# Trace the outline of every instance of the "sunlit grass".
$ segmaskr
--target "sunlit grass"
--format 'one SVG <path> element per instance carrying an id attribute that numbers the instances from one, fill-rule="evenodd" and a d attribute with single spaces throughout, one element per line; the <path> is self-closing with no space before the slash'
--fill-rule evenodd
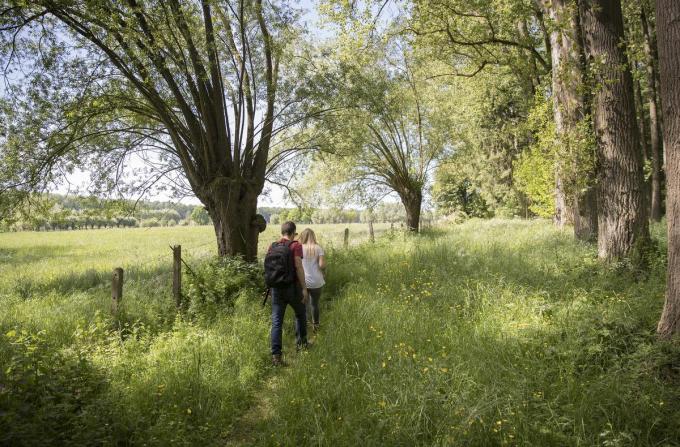
<path id="1" fill-rule="evenodd" d="M 157 270 L 168 270 L 172 260 L 170 245 L 182 245 L 183 253 L 187 259 L 201 258 L 217 253 L 213 226 L 188 226 L 184 227 L 168 227 L 37 232 L 0 233 L 0 294 L 14 288 L 27 298 L 34 284 L 45 284 L 47 289 L 57 288 L 66 289 L 81 284 L 86 287 L 100 283 L 103 277 L 108 278 L 114 267 L 122 267 L 133 276 Z M 342 246 L 344 228 L 350 228 L 350 243 L 355 244 L 368 240 L 367 226 L 363 224 L 328 224 L 324 225 L 300 225 L 300 230 L 308 226 L 314 228 L 324 244 L 338 247 Z M 260 235 L 260 254 L 278 235 L 278 225 L 269 225 L 266 231 Z M 376 232 L 383 232 L 389 224 L 376 224 Z"/>
<path id="2" fill-rule="evenodd" d="M 314 226 L 329 249 L 328 283 L 324 292 L 320 331 L 310 352 L 294 354 L 290 309 L 284 329 L 284 356 L 291 366 L 274 370 L 268 367 L 269 310 L 254 292 L 241 295 L 232 307 L 207 320 L 178 318 L 169 292 L 170 244 L 181 244 L 188 260 L 196 265 L 214 251 L 211 227 L 126 230 L 130 249 L 120 248 L 115 230 L 1 235 L 0 331 L 0 364 L 8 365 L 0 374 L 0 403 L 0 444 L 60 442 L 70 444 L 223 445 L 230 442 L 265 445 L 677 445 L 680 433 L 680 352 L 676 345 L 657 342 L 654 331 L 663 302 L 665 266 L 662 226 L 652 228 L 661 245 L 646 276 L 622 266 L 605 267 L 597 261 L 595 246 L 579 243 L 544 221 L 476 220 L 450 228 L 430 230 L 419 236 L 386 232 L 374 246 L 366 243 L 365 227 L 351 228 L 355 248 L 341 250 L 343 226 Z M 130 273 L 121 314 L 111 318 L 109 274 L 113 265 L 123 265 Z M 272 228 L 261 239 L 261 250 L 277 236 Z M 168 258 L 157 264 L 144 264 L 146 256 Z M 99 233 L 98 243 L 75 242 Z M 267 412 L 257 412 L 263 398 L 267 398 Z M 238 418 L 248 412 L 248 427 Z"/>
<path id="3" fill-rule="evenodd" d="M 678 350 L 655 342 L 654 331 L 663 300 L 663 265 L 653 266 L 650 278 L 636 283 L 632 275 L 599 266 L 594 246 L 575 243 L 567 232 L 559 232 L 545 222 L 509 221 L 475 221 L 436 234 L 400 241 L 384 241 L 375 249 L 364 248 L 336 258 L 334 264 L 342 273 L 343 290 L 332 303 L 318 343 L 276 395 L 273 417 L 262 421 L 260 443 L 283 438 L 283 444 L 360 445 L 674 445 L 680 439 L 677 368 Z M 676 378 L 668 382 L 663 373 L 669 362 L 675 365 Z"/>

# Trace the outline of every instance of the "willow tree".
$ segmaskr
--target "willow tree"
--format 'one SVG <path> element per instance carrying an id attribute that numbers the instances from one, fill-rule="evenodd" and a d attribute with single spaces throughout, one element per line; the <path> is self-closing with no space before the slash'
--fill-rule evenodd
<path id="1" fill-rule="evenodd" d="M 256 257 L 258 233 L 264 229 L 264 221 L 256 213 L 257 199 L 264 187 L 273 136 L 296 120 L 279 97 L 283 43 L 289 41 L 292 18 L 285 4 L 279 6 L 260 0 L 141 1 L 137 0 L 84 2 L 40 0 L 32 2 L 6 0 L 1 3 L 3 64 L 8 86 L 2 94 L 11 105 L 6 108 L 4 132 L 7 143 L 2 165 L 7 170 L 0 186 L 5 191 L 38 189 L 57 169 L 69 170 L 97 160 L 102 164 L 95 169 L 104 183 L 116 183 L 129 154 L 149 154 L 156 175 L 181 174 L 178 178 L 203 203 L 213 221 L 219 255 L 240 254 L 251 260 Z"/>
<path id="2" fill-rule="evenodd" d="M 424 192 L 431 168 L 445 148 L 445 117 L 438 105 L 445 94 L 434 82 L 424 80 L 409 52 L 401 44 L 382 46 L 373 42 L 364 47 L 362 54 L 349 63 L 336 55 L 342 75 L 337 78 L 333 97 L 329 99 L 335 112 L 325 114 L 317 124 L 320 134 L 317 141 L 321 150 L 316 160 L 333 173 L 326 178 L 336 185 L 353 185 L 348 189 L 359 192 L 357 196 L 375 197 L 392 192 L 397 194 L 406 212 L 406 225 L 409 231 L 418 232 Z"/>

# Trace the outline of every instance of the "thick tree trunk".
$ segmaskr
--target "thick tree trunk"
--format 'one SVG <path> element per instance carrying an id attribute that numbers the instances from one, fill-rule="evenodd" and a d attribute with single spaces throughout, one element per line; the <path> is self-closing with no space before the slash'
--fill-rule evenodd
<path id="1" fill-rule="evenodd" d="M 552 73 L 553 106 L 554 118 L 558 134 L 560 134 L 564 126 L 563 110 L 560 106 L 560 102 L 558 95 L 562 90 L 562 83 L 558 74 L 560 67 L 562 52 L 562 43 L 561 34 L 558 28 L 553 25 L 552 30 L 549 35 L 550 46 L 551 50 Z M 556 167 L 555 188 L 555 209 L 554 222 L 557 227 L 561 229 L 568 223 L 570 213 L 567 209 L 567 203 L 564 183 L 561 172 L 563 168 L 558 159 Z M 547 14 L 554 23 L 557 19 L 555 16 L 557 7 L 552 5 L 545 6 Z"/>
<path id="2" fill-rule="evenodd" d="M 663 109 L 664 125 L 663 139 L 666 150 L 667 195 L 668 253 L 667 289 L 665 305 L 657 329 L 659 335 L 663 338 L 668 338 L 680 332 L 680 75 L 680 3 L 676 0 L 656 0 L 656 19 L 658 34 L 659 64 L 660 70 L 660 96 Z"/>
<path id="3" fill-rule="evenodd" d="M 648 223 L 644 197 L 642 156 L 640 149 L 640 139 L 636 122 L 632 77 L 627 62 L 624 42 L 623 21 L 620 0 L 584 0 L 580 3 L 586 51 L 589 61 L 593 66 L 593 73 L 598 85 L 594 99 L 594 124 L 598 147 L 599 182 L 598 187 L 598 254 L 601 259 L 612 260 L 627 256 L 638 246 L 646 244 L 649 239 Z"/>
<path id="4" fill-rule="evenodd" d="M 644 166 L 651 156 L 649 148 L 649 138 L 647 134 L 648 127 L 648 123 L 644 109 L 643 103 L 644 105 L 640 81 L 636 80 L 634 85 L 635 95 L 635 103 L 638 120 L 638 125 L 641 142 L 642 157 Z M 643 185 L 645 189 L 644 196 L 649 202 L 651 205 L 651 181 L 644 179 Z"/>
<path id="5" fill-rule="evenodd" d="M 581 28 L 575 3 L 568 0 L 544 0 L 542 6 L 552 22 L 553 27 L 550 34 L 552 70 L 553 110 L 558 140 L 565 154 L 571 154 L 581 148 L 569 148 L 577 138 L 578 126 L 586 116 L 587 105 L 583 94 L 579 89 L 583 83 L 584 72 L 583 50 L 581 40 Z M 583 240 L 592 240 L 597 231 L 596 216 L 597 204 L 590 187 L 582 191 L 574 185 L 576 177 L 586 175 L 574 160 L 565 160 L 561 153 L 556 165 L 556 206 L 555 223 L 560 228 L 569 223 L 573 223 L 575 238 Z"/>
<path id="6" fill-rule="evenodd" d="M 596 189 L 592 187 L 574 197 L 574 233 L 576 238 L 583 241 L 590 242 L 596 241 L 598 232 L 597 198 Z"/>
<path id="7" fill-rule="evenodd" d="M 257 258 L 257 253 L 259 234 L 266 226 L 263 218 L 257 214 L 257 202 L 258 194 L 252 192 L 241 194 L 237 194 L 227 188 L 215 188 L 212 195 L 204 202 L 212 220 L 215 232 L 218 252 L 218 256 L 229 256 L 242 255 L 246 261 L 254 262 Z"/>
<path id="8" fill-rule="evenodd" d="M 419 229 L 420 218 L 422 202 L 422 193 L 419 189 L 418 191 L 408 191 L 398 192 L 406 212 L 406 226 L 408 230 L 417 233 Z"/>
<path id="9" fill-rule="evenodd" d="M 651 188 L 651 219 L 657 222 L 661 220 L 662 214 L 661 202 L 662 174 L 660 142 L 660 127 L 658 115 L 656 80 L 658 75 L 656 69 L 656 63 L 658 56 L 654 39 L 654 31 L 647 19 L 643 8 L 641 14 L 642 26 L 645 38 L 644 43 L 644 48 L 647 59 L 647 77 L 649 93 L 648 102 L 649 112 L 650 118 L 649 122 L 650 130 L 650 143 L 652 167 Z"/>
<path id="10" fill-rule="evenodd" d="M 648 160 L 650 157 L 650 153 L 648 144 L 649 138 L 647 134 L 648 123 L 644 112 L 642 92 L 639 80 L 636 80 L 634 87 L 635 91 L 635 103 L 638 119 L 638 125 L 641 141 L 641 145 L 643 160 Z"/>

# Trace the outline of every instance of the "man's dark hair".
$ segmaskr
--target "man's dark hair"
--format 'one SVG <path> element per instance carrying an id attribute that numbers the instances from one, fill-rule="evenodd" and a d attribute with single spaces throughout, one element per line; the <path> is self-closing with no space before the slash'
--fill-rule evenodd
<path id="1" fill-rule="evenodd" d="M 290 221 L 285 221 L 281 226 L 281 234 L 283 235 L 292 236 L 295 234 L 296 230 L 296 225 L 294 222 Z"/>

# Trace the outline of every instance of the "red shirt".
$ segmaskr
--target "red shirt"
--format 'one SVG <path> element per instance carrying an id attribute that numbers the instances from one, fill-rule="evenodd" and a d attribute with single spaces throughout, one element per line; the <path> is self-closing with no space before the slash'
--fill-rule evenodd
<path id="1" fill-rule="evenodd" d="M 303 258 L 303 248 L 301 243 L 295 240 L 290 244 L 289 248 L 291 252 L 291 260 L 294 272 L 295 281 L 299 286 L 299 279 L 297 274 L 295 261 L 295 257 Z M 288 241 L 288 239 L 282 238 L 277 243 L 284 243 Z M 271 251 L 271 245 L 267 252 Z"/>

